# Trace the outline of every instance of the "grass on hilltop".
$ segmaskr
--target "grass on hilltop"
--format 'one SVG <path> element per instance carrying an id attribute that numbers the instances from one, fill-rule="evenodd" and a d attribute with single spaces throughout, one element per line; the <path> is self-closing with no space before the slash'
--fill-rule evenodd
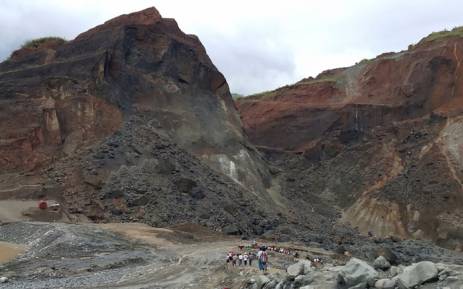
<path id="1" fill-rule="evenodd" d="M 38 48 L 45 43 L 52 42 L 60 45 L 66 43 L 67 41 L 66 39 L 59 37 L 41 37 L 43 38 L 39 38 L 31 40 L 26 41 L 21 47 L 22 48 Z"/>
<path id="2" fill-rule="evenodd" d="M 445 30 L 438 32 L 434 32 L 430 34 L 421 40 L 420 43 L 428 42 L 442 39 L 452 37 L 463 37 L 463 27 L 456 27 L 451 30 Z"/>
<path id="3" fill-rule="evenodd" d="M 254 99 L 267 98 L 276 95 L 276 90 L 268 90 L 270 91 L 265 91 L 257 93 L 247 96 L 244 98 L 239 98 L 242 99 Z"/>

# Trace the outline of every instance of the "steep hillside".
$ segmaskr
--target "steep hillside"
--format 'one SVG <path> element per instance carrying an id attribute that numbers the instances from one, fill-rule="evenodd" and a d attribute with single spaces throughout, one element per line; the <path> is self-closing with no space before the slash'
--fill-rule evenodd
<path id="1" fill-rule="evenodd" d="M 463 41 L 460 28 L 449 32 L 433 33 L 406 51 L 383 54 L 374 59 L 362 61 L 354 66 L 326 71 L 315 78 L 304 79 L 293 85 L 283 87 L 273 91 L 239 99 L 237 103 L 247 135 L 282 171 L 279 178 L 286 196 L 296 195 L 303 200 L 321 199 L 326 201 L 326 207 L 341 208 L 344 220 L 365 233 L 370 232 L 378 236 L 396 235 L 405 238 L 419 238 L 430 239 L 450 248 L 461 249 L 463 212 L 462 158 L 463 134 Z"/>
<path id="2" fill-rule="evenodd" d="M 131 14 L 119 16 L 68 41 L 46 38 L 31 42 L 13 53 L 9 59 L 0 65 L 0 198 L 54 198 L 60 201 L 68 214 L 82 214 L 94 220 L 117 219 L 127 220 L 140 219 L 148 223 L 162 225 L 187 221 L 204 224 L 219 230 L 228 226 L 227 232 L 238 234 L 242 232 L 255 233 L 272 226 L 277 212 L 267 189 L 270 185 L 268 170 L 257 152 L 244 137 L 240 121 L 225 79 L 213 64 L 196 36 L 184 34 L 173 19 L 162 18 L 155 7 Z"/>

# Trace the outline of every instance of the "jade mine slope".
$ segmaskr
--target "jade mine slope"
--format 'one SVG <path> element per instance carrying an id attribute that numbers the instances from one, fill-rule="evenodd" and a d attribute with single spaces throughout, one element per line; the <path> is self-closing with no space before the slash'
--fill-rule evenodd
<path id="1" fill-rule="evenodd" d="M 267 192 L 271 184 L 268 168 L 257 151 L 244 136 L 240 119 L 224 76 L 216 69 L 197 36 L 184 34 L 173 19 L 163 18 L 154 7 L 134 13 L 120 16 L 79 35 L 71 41 L 59 41 L 53 38 L 14 51 L 9 59 L 0 64 L 0 199 L 14 198 L 31 199 L 46 198 L 58 200 L 69 218 L 88 218 L 95 221 L 113 219 L 128 221 L 137 220 L 159 226 L 184 222 L 197 223 L 236 234 L 245 233 L 261 233 L 275 222 L 274 198 Z"/>
<path id="2" fill-rule="evenodd" d="M 463 214 L 463 149 L 463 39 L 460 27 L 448 32 L 433 33 L 405 51 L 397 53 L 386 53 L 370 60 L 364 60 L 351 67 L 335 69 L 323 72 L 315 78 L 308 78 L 276 90 L 242 98 L 237 101 L 245 130 L 251 141 L 284 171 L 280 180 L 285 192 L 307 200 L 323 200 L 327 207 L 337 208 L 343 213 L 339 222 L 357 227 L 361 232 L 383 237 L 393 235 L 404 238 L 429 239 L 452 249 L 461 249 Z"/>

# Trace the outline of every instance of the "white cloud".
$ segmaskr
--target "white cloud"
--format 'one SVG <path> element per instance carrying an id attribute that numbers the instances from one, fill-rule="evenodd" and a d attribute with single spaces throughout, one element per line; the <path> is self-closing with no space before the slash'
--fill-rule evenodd
<path id="1" fill-rule="evenodd" d="M 313 76 L 326 69 L 350 65 L 364 58 L 370 58 L 383 52 L 401 50 L 431 32 L 463 25 L 460 15 L 463 3 L 456 0 L 408 0 L 372 1 L 368 0 L 282 1 L 262 0 L 252 1 L 246 0 L 224 1 L 200 0 L 196 1 L 164 0 L 153 1 L 145 0 L 76 0 L 72 1 L 54 0 L 0 0 L 0 27 L 2 34 L 0 45 L 0 59 L 4 59 L 17 47 L 26 40 L 41 36 L 56 35 L 72 39 L 79 33 L 123 13 L 129 13 L 154 5 L 164 17 L 175 18 L 184 32 L 199 36 L 216 66 L 224 73 L 229 82 L 232 91 L 246 94 L 275 88 L 308 76 Z"/>

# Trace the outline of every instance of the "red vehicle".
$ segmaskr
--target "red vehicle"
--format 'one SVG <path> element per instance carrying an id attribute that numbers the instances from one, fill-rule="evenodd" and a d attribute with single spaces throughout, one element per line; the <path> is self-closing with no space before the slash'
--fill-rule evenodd
<path id="1" fill-rule="evenodd" d="M 46 210 L 48 208 L 48 204 L 46 200 L 40 200 L 38 203 L 38 208 L 42 210 Z"/>

